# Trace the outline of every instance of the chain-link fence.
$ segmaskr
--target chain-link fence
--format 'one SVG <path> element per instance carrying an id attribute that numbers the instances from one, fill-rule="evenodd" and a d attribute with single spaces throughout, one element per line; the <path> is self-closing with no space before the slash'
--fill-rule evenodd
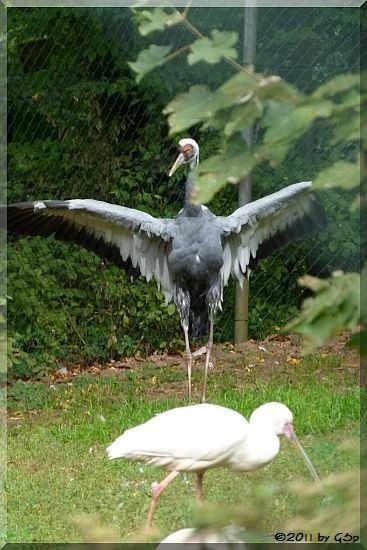
<path id="1" fill-rule="evenodd" d="M 174 216 L 182 205 L 184 174 L 169 181 L 167 173 L 175 154 L 175 139 L 168 136 L 168 127 L 161 109 L 176 95 L 197 82 L 216 87 L 232 74 L 232 68 L 224 64 L 188 66 L 183 58 L 157 69 L 138 86 L 128 65 L 150 43 L 173 44 L 176 50 L 192 39 L 187 28 L 176 26 L 156 36 L 140 37 L 129 8 L 10 8 L 8 12 L 9 138 L 8 202 L 45 198 L 95 198 L 145 210 L 156 216 Z M 175 313 L 166 309 L 153 283 L 133 285 L 114 268 L 105 269 L 95 256 L 52 241 L 14 238 L 9 245 L 9 293 L 13 298 L 9 307 L 9 330 L 16 353 L 39 351 L 41 346 L 56 359 L 84 356 L 97 357 L 157 349 L 173 349 L 181 338 L 178 320 L 173 322 Z M 257 39 L 256 70 L 265 74 L 278 74 L 304 92 L 309 92 L 334 75 L 359 70 L 359 14 L 357 9 L 303 8 L 258 8 L 257 13 Z M 250 280 L 249 337 L 263 337 L 281 327 L 297 311 L 305 294 L 297 285 L 297 277 L 305 272 L 324 277 L 336 269 L 355 270 L 360 266 L 358 214 L 350 211 L 351 193 L 333 191 L 321 196 L 328 213 L 329 227 L 322 235 L 293 244 L 260 264 Z M 324 144 L 328 126 L 319 120 L 279 167 L 265 166 L 253 172 L 253 199 L 292 183 L 310 180 L 340 152 Z M 241 61 L 245 10 L 238 8 L 197 9 L 190 10 L 190 19 L 205 36 L 212 29 L 236 31 L 239 35 L 238 52 Z M 233 338 L 234 312 L 234 286 L 232 282 L 226 291 L 223 312 L 217 319 L 216 338 L 225 342 Z M 237 188 L 229 186 L 217 195 L 211 206 L 215 213 L 228 214 L 236 208 Z M 200 142 L 202 159 L 217 147 L 218 137 L 213 130 L 204 134 L 194 127 L 190 135 Z M 255 130 L 254 141 L 262 139 Z"/>

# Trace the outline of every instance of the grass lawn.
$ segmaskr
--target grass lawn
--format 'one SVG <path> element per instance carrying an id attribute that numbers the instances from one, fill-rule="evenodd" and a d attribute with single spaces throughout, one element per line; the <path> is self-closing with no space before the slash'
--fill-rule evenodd
<path id="1" fill-rule="evenodd" d="M 151 483 L 164 477 L 164 470 L 125 461 L 107 461 L 105 447 L 125 430 L 151 418 L 154 414 L 185 403 L 185 374 L 182 359 L 168 359 L 159 366 L 153 359 L 86 372 L 70 372 L 70 376 L 44 382 L 19 382 L 9 387 L 8 470 L 7 494 L 8 502 L 8 542 L 66 542 L 143 540 L 147 534 L 142 531 L 149 505 Z M 350 472 L 353 479 L 358 479 L 359 457 L 359 373 L 357 357 L 339 345 L 305 358 L 300 357 L 295 346 L 275 342 L 264 344 L 265 352 L 255 342 L 248 353 L 226 346 L 215 350 L 215 370 L 210 372 L 208 401 L 235 409 L 248 417 L 257 406 L 268 401 L 282 401 L 293 411 L 295 430 L 321 478 L 325 479 L 332 474 Z M 305 465 L 289 441 L 282 441 L 281 451 L 271 464 L 254 473 L 236 473 L 221 469 L 208 470 L 204 480 L 204 498 L 207 504 L 198 510 L 194 503 L 194 476 L 181 474 L 160 498 L 150 539 L 158 541 L 170 532 L 210 518 L 224 518 L 229 521 L 230 516 L 265 533 L 282 531 L 304 513 L 305 488 L 293 489 L 292 481 L 310 479 Z M 332 513 L 344 504 L 343 491 L 330 486 L 325 489 L 325 495 L 315 495 L 310 514 Z M 202 380 L 202 364 L 198 362 L 193 381 L 198 396 Z"/>

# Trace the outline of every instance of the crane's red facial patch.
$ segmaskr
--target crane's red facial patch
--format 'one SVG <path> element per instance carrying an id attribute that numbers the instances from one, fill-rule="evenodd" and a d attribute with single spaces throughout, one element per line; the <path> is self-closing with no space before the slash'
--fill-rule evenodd
<path id="1" fill-rule="evenodd" d="M 185 158 L 185 160 L 189 159 L 192 155 L 193 149 L 192 145 L 188 144 L 179 147 L 179 152 L 183 154 Z"/>

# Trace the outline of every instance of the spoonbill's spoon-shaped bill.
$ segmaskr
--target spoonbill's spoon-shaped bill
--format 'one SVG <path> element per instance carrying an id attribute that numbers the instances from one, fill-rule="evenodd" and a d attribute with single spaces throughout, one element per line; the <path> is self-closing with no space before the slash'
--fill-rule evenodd
<path id="1" fill-rule="evenodd" d="M 285 432 L 286 437 L 287 437 L 292 441 L 303 457 L 310 473 L 316 484 L 321 488 L 322 488 L 322 484 L 318 475 L 310 459 L 303 448 L 296 435 L 293 429 L 288 437 L 286 433 Z"/>

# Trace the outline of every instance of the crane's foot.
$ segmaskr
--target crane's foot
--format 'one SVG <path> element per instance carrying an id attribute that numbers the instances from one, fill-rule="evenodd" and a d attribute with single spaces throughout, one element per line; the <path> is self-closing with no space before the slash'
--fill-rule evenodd
<path id="1" fill-rule="evenodd" d="M 203 347 L 193 353 L 192 356 L 193 358 L 196 357 L 203 355 L 207 353 L 207 346 L 203 346 Z M 214 365 L 213 362 L 209 362 L 208 367 L 210 369 L 214 369 Z"/>
<path id="2" fill-rule="evenodd" d="M 207 346 L 204 346 L 200 348 L 193 353 L 193 357 L 198 357 L 202 355 L 207 353 Z"/>

